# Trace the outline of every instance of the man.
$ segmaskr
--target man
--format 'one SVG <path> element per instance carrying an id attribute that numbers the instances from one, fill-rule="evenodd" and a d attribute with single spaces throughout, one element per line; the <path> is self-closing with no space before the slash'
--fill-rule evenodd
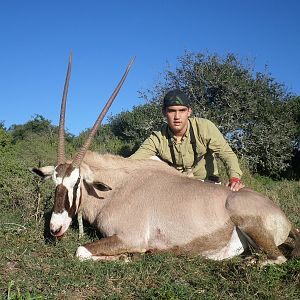
<path id="1" fill-rule="evenodd" d="M 156 131 L 151 134 L 131 157 L 134 159 L 143 159 L 155 156 L 171 165 L 182 172 L 188 173 L 192 172 L 194 177 L 201 180 L 207 179 L 212 181 L 219 182 L 218 172 L 216 160 L 216 156 L 220 158 L 225 164 L 229 178 L 229 183 L 227 184 L 233 192 L 245 187 L 241 181 L 242 172 L 239 167 L 238 160 L 236 156 L 216 126 L 210 121 L 206 119 L 194 117 L 190 117 L 192 113 L 189 98 L 181 91 L 176 89 L 167 93 L 163 100 L 163 114 L 167 121 L 162 127 L 160 131 Z"/>

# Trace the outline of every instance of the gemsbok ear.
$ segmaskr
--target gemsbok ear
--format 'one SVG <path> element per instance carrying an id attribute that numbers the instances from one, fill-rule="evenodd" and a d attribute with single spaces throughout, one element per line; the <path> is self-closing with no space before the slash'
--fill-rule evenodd
<path id="1" fill-rule="evenodd" d="M 86 190 L 88 194 L 89 195 L 94 197 L 98 199 L 104 199 L 104 198 L 99 196 L 96 191 L 93 185 L 93 184 L 88 183 L 86 180 L 83 180 L 83 183 Z"/>
<path id="2" fill-rule="evenodd" d="M 53 166 L 44 166 L 46 167 L 36 168 L 32 168 L 31 171 L 32 172 L 37 175 L 41 177 L 44 181 L 45 180 L 49 178 L 52 177 L 53 173 L 54 173 L 55 167 Z"/>
<path id="3" fill-rule="evenodd" d="M 94 188 L 100 191 L 108 191 L 113 189 L 104 183 L 100 182 L 93 182 L 93 184 L 92 184 Z"/>

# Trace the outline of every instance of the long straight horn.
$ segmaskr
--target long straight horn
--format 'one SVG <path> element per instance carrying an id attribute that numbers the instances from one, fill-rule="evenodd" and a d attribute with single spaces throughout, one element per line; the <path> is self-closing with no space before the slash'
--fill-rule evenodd
<path id="1" fill-rule="evenodd" d="M 68 91 L 72 62 L 72 52 L 70 51 L 68 67 L 67 73 L 65 81 L 64 90 L 61 105 L 60 117 L 58 133 L 58 146 L 57 159 L 57 163 L 58 165 L 64 163 L 65 163 L 65 154 L 64 133 L 64 129 L 66 105 L 66 100 Z"/>
<path id="2" fill-rule="evenodd" d="M 93 138 L 95 135 L 98 128 L 110 107 L 116 97 L 124 82 L 129 72 L 131 67 L 134 62 L 135 58 L 133 58 L 128 65 L 126 70 L 117 86 L 109 99 L 103 109 L 101 113 L 98 117 L 85 142 L 81 149 L 78 153 L 74 159 L 72 163 L 73 167 L 79 167 L 83 159 L 85 154 L 89 147 L 91 143 Z"/>

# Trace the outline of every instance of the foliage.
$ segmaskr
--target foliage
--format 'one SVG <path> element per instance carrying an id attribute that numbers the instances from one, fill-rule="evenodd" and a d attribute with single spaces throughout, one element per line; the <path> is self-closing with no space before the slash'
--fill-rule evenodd
<path id="1" fill-rule="evenodd" d="M 46 298 L 43 296 L 38 296 L 40 295 L 35 296 L 33 295 L 28 291 L 24 293 L 22 293 L 18 287 L 15 287 L 14 283 L 13 279 L 8 285 L 7 298 L 7 300 L 42 300 Z"/>
<path id="2" fill-rule="evenodd" d="M 121 155 L 126 156 L 127 151 L 129 143 L 121 140 L 118 136 L 114 135 L 113 130 L 112 132 L 111 124 L 107 124 L 101 126 L 98 130 L 94 138 L 90 147 L 90 150 L 99 152 L 100 153 L 123 154 Z M 77 149 L 78 149 L 82 146 L 87 137 L 89 133 L 89 130 L 85 130 L 87 131 L 82 132 L 78 137 L 74 138 L 72 145 Z"/>
<path id="3" fill-rule="evenodd" d="M 12 142 L 12 138 L 11 134 L 8 133 L 4 128 L 0 126 L 0 150 L 2 147 L 2 151 L 6 146 L 9 146 Z"/>
<path id="4" fill-rule="evenodd" d="M 243 129 L 243 135 L 238 142 L 243 143 L 240 149 L 235 148 L 241 155 L 247 159 L 252 167 L 252 170 L 257 171 L 261 174 L 274 176 L 275 175 L 281 175 L 290 165 L 295 145 L 293 141 L 296 131 L 294 120 L 292 117 L 292 111 L 289 111 L 286 103 L 279 102 L 273 105 L 270 103 L 265 105 L 259 110 L 261 112 L 255 122 L 249 122 Z"/>
<path id="5" fill-rule="evenodd" d="M 20 209 L 23 213 L 24 218 L 29 218 L 33 216 L 37 219 L 40 219 L 43 215 L 44 208 L 50 206 L 50 201 L 52 194 L 52 187 L 50 182 L 45 185 L 40 185 L 40 179 L 34 177 L 30 170 L 33 167 L 48 163 L 53 160 L 56 151 L 42 140 L 35 139 L 35 142 L 20 142 L 3 151 L 0 157 L 0 202 L 2 207 L 14 209 Z"/>
<path id="6" fill-rule="evenodd" d="M 296 122 L 296 134 L 294 142 L 295 148 L 293 154 L 294 154 L 292 160 L 291 166 L 289 168 L 286 173 L 286 176 L 290 178 L 296 178 L 300 181 L 300 97 L 299 96 L 293 98 L 291 102 L 290 100 L 288 104 L 289 108 L 293 113 L 294 118 Z"/>
<path id="7" fill-rule="evenodd" d="M 18 141 L 23 140 L 32 135 L 44 134 L 49 136 L 52 137 L 54 132 L 54 127 L 49 120 L 45 119 L 43 116 L 39 115 L 35 115 L 35 117 L 34 118 L 23 125 L 15 125 L 17 124 L 12 125 L 9 129 L 13 137 L 14 142 Z"/>
<path id="8" fill-rule="evenodd" d="M 56 161 L 57 137 L 55 133 L 51 136 L 44 134 L 29 134 L 25 131 L 22 139 L 16 139 L 13 143 L 13 140 L 3 148 L 0 147 L 0 201 L 1 207 L 13 209 L 19 209 L 23 212 L 23 217 L 27 219 L 33 217 L 39 221 L 42 217 L 45 209 L 50 207 L 53 190 L 51 181 L 41 185 L 41 180 L 31 173 L 31 168 L 47 165 L 53 165 Z M 75 151 L 70 144 L 66 142 L 66 154 L 70 156 Z M 10 130 L 4 134 L 13 135 L 14 132 Z"/>
<path id="9" fill-rule="evenodd" d="M 284 85 L 278 83 L 268 74 L 259 73 L 253 74 L 253 67 L 239 61 L 232 53 L 223 58 L 217 55 L 205 55 L 201 53 L 195 54 L 186 52 L 179 60 L 179 66 L 174 70 L 166 70 L 164 81 L 156 84 L 154 91 L 151 91 L 151 97 L 146 95 L 145 99 L 150 99 L 150 103 L 160 104 L 163 93 L 167 90 L 173 88 L 180 88 L 190 96 L 194 113 L 197 116 L 207 118 L 215 122 L 239 156 L 247 160 L 252 170 L 267 175 L 280 175 L 289 165 L 293 155 L 294 143 L 297 127 L 293 108 L 289 104 L 295 97 L 285 92 Z"/>
<path id="10" fill-rule="evenodd" d="M 150 135 L 153 130 L 160 128 L 163 121 L 162 116 L 161 110 L 161 106 L 154 103 L 150 103 L 148 104 L 142 105 L 134 107 L 131 112 L 127 111 L 121 113 L 115 116 L 110 119 L 111 129 L 115 136 L 119 137 L 122 141 L 129 144 L 129 148 L 131 151 L 137 149 L 138 146 Z"/>
<path id="11" fill-rule="evenodd" d="M 295 142 L 297 146 L 299 151 L 300 151 L 300 97 L 298 96 L 296 97 L 294 97 L 289 103 L 291 112 L 292 110 L 294 117 L 294 118 L 296 121 L 297 129 L 296 140 Z"/>
<path id="12" fill-rule="evenodd" d="M 40 136 L 48 137 L 48 142 L 52 143 L 56 142 L 57 138 L 57 134 L 58 130 L 56 126 L 52 125 L 50 120 L 48 120 L 41 115 L 36 114 L 33 119 L 21 125 L 17 125 L 15 124 L 11 126 L 8 130 L 9 133 L 11 133 L 14 142 L 16 142 L 28 139 L 33 139 Z M 73 138 L 73 135 L 65 131 L 65 137 L 68 142 L 71 142 Z"/>

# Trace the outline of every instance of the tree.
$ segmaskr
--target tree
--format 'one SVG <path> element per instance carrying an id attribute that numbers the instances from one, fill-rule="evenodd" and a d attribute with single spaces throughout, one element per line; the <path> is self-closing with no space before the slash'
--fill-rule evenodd
<path id="1" fill-rule="evenodd" d="M 55 131 L 55 126 L 52 125 L 50 121 L 46 119 L 43 116 L 36 114 L 33 119 L 22 125 L 18 125 L 14 124 L 9 128 L 9 132 L 12 134 L 14 142 L 20 141 L 25 139 L 31 136 L 40 135 L 46 134 L 49 138 L 52 138 Z"/>
<path id="2" fill-rule="evenodd" d="M 300 96 L 296 97 L 294 97 L 289 103 L 289 105 L 292 107 L 290 108 L 293 113 L 295 121 L 296 121 L 296 132 L 295 145 L 298 151 L 300 151 Z"/>
<path id="3" fill-rule="evenodd" d="M 148 103 L 148 104 L 137 106 L 133 108 L 132 112 L 126 111 L 119 114 L 111 118 L 110 121 L 111 129 L 115 136 L 119 137 L 123 142 L 127 143 L 127 155 L 131 154 L 150 134 L 153 130 L 158 129 L 161 125 L 163 121 L 162 115 L 161 106 L 155 103 Z"/>
<path id="4" fill-rule="evenodd" d="M 4 122 L 1 121 L 0 124 L 0 149 L 6 147 L 12 143 L 12 138 L 11 134 L 8 133 L 4 125 Z"/>
<path id="5" fill-rule="evenodd" d="M 90 147 L 91 150 L 96 151 L 100 153 L 104 153 L 121 154 L 124 146 L 124 142 L 117 136 L 113 133 L 111 124 L 103 124 L 105 125 L 101 125 L 97 131 Z M 80 133 L 79 137 L 74 138 L 73 145 L 74 145 L 76 149 L 81 149 L 80 148 L 84 143 L 90 131 L 89 129 Z"/>
<path id="6" fill-rule="evenodd" d="M 290 101 L 288 103 L 289 109 L 293 112 L 293 116 L 296 123 L 296 132 L 294 141 L 294 146 L 293 157 L 291 163 L 291 165 L 286 174 L 290 177 L 300 179 L 300 97 L 298 96 L 299 97 L 295 97 Z"/>

